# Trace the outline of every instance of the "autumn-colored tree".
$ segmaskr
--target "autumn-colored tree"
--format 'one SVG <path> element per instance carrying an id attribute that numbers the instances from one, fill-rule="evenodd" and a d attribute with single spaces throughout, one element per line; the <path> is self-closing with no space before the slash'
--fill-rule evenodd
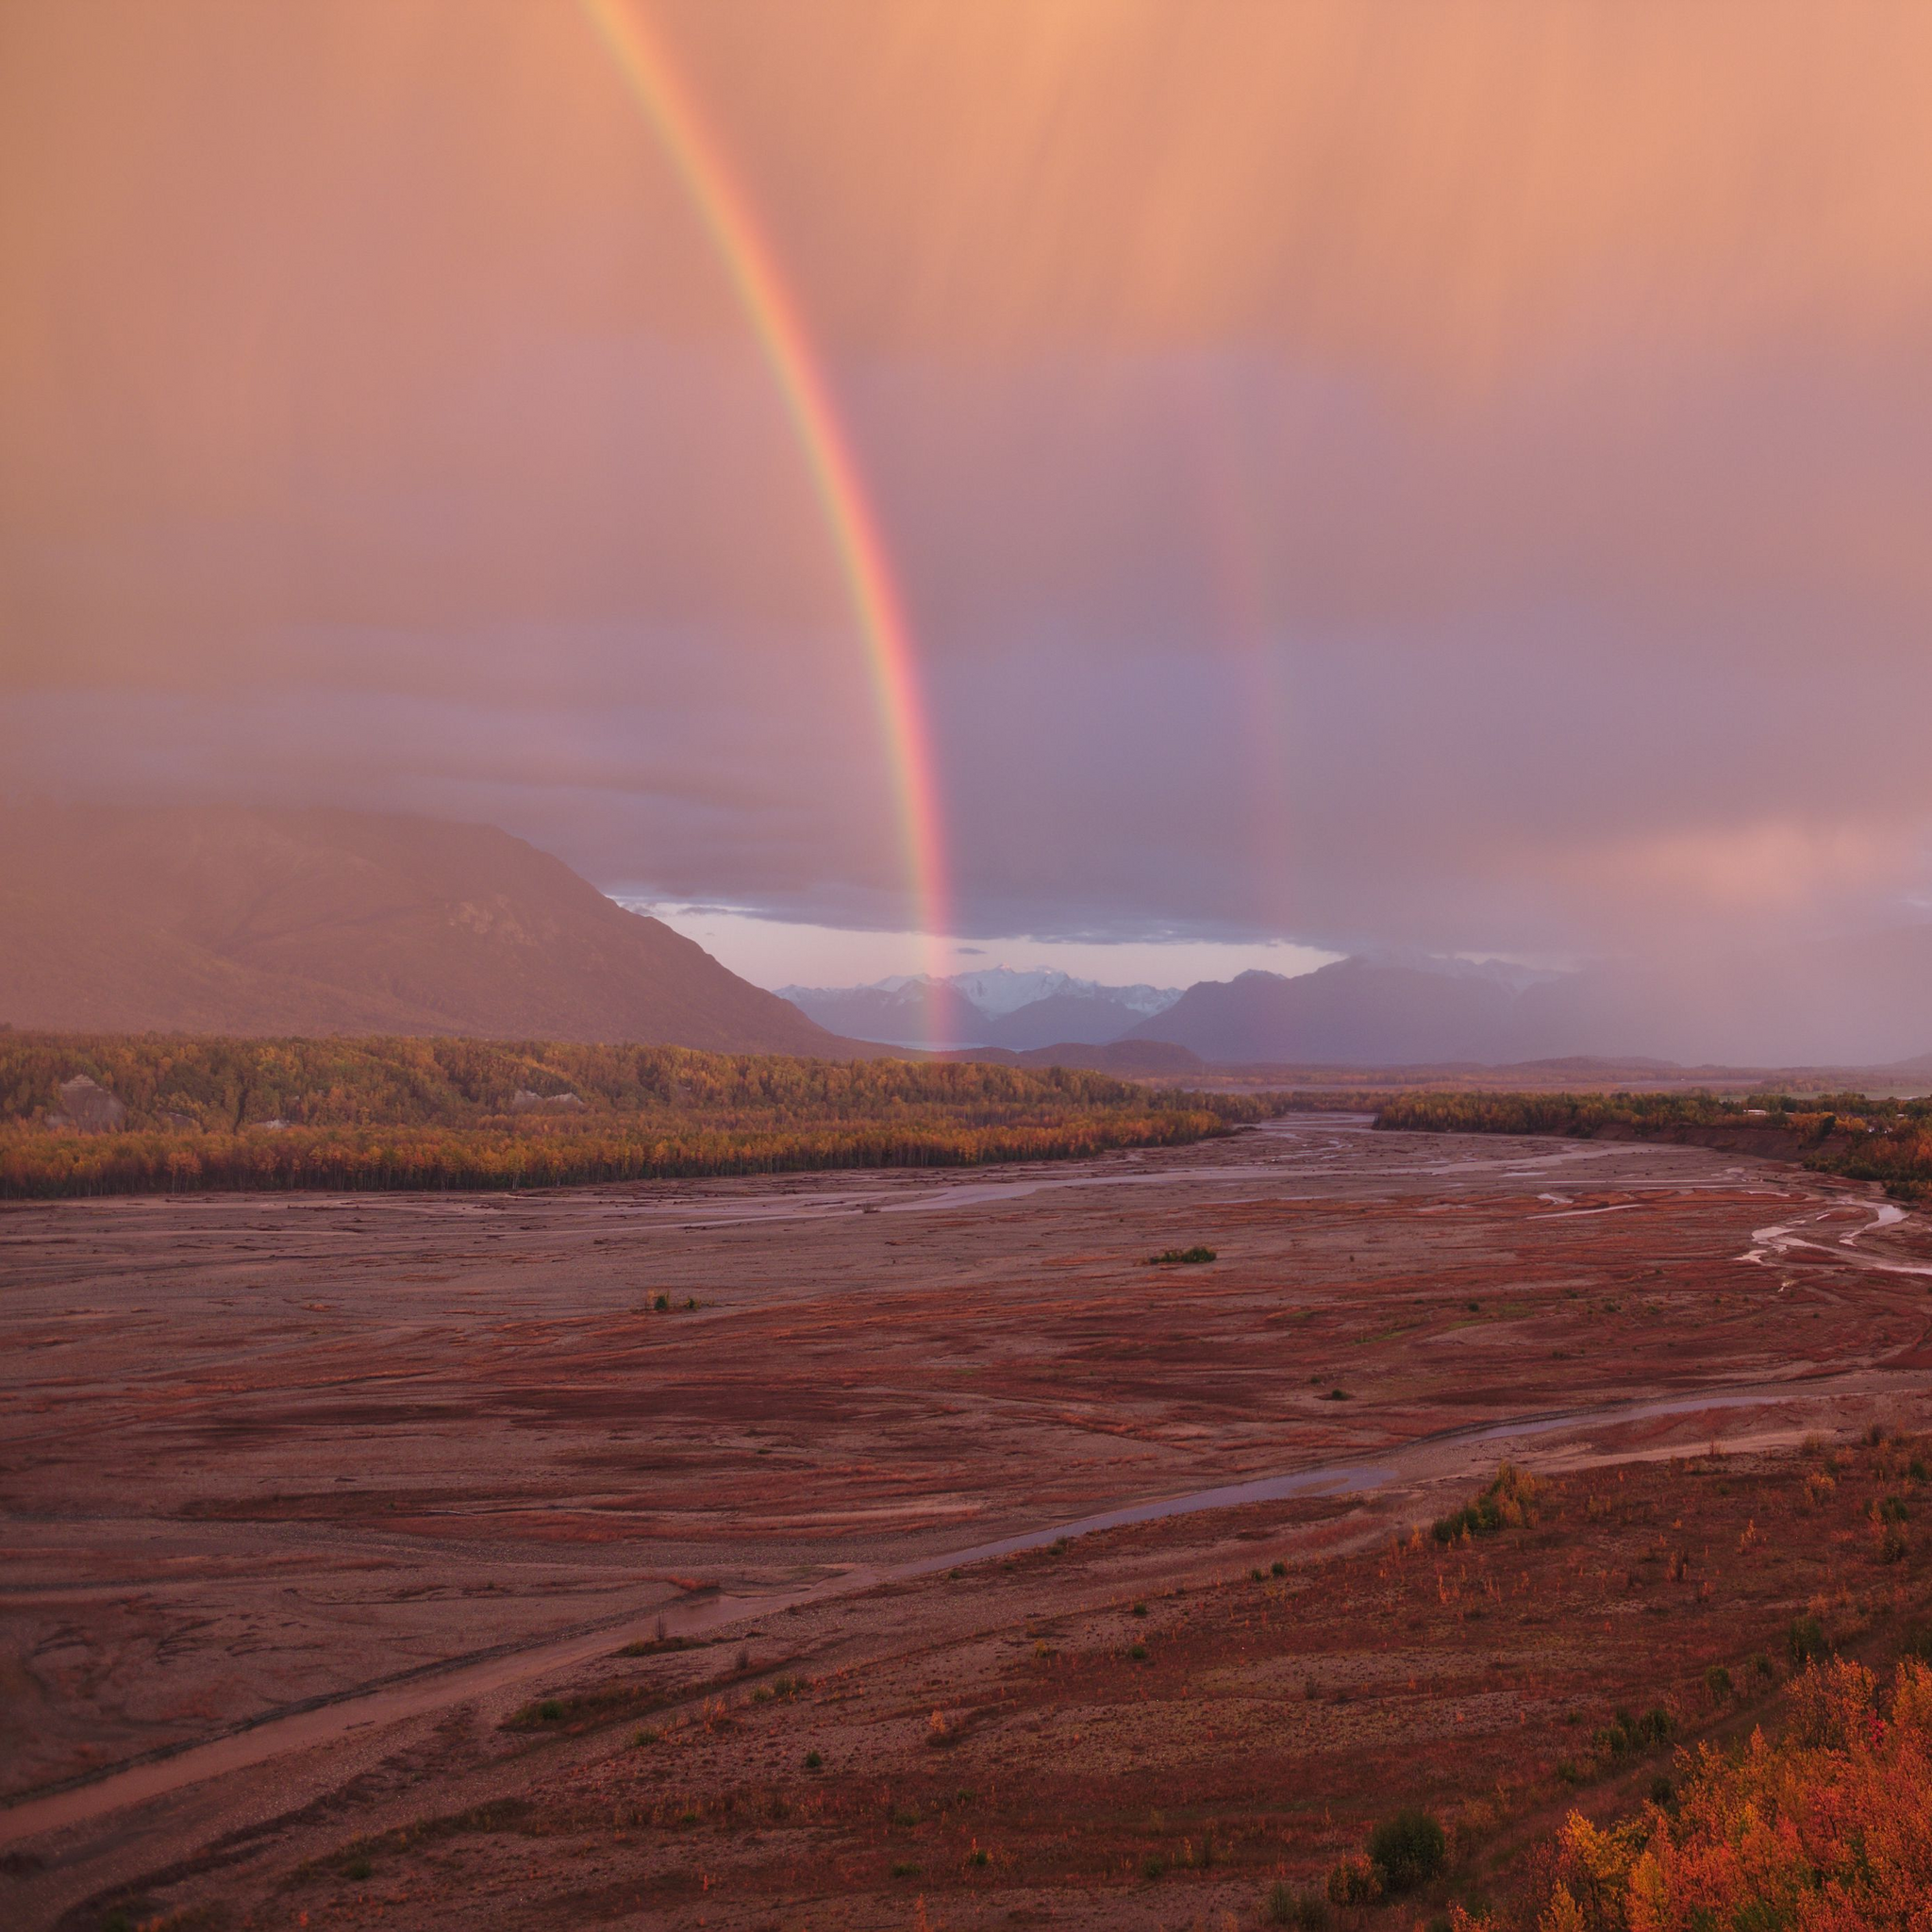
<path id="1" fill-rule="evenodd" d="M 1624 1823 L 1601 1827 L 1574 1812 L 1558 1836 L 1519 1923 L 1543 1932 L 1923 1932 L 1932 1927 L 1932 1669 L 1907 1657 L 1884 1689 L 1857 1662 L 1836 1660 L 1811 1666 L 1788 1686 L 1788 1724 L 1776 1742 L 1758 1730 L 1737 1754 L 1701 1747 L 1683 1781 L 1674 1811 L 1654 1804 Z M 1463 1928 L 1482 1923 L 1457 1913 Z"/>

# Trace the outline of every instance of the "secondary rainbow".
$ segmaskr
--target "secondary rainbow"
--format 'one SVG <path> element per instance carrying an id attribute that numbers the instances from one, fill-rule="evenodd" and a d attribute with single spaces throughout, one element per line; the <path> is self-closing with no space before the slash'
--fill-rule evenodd
<path id="1" fill-rule="evenodd" d="M 622 0 L 580 0 L 586 13 L 612 57 L 628 91 L 644 112 L 722 260 L 775 384 L 815 489 L 862 636 L 900 815 L 903 854 L 918 927 L 927 937 L 930 971 L 941 973 L 951 911 L 934 756 L 911 634 L 873 509 L 809 336 L 761 226 L 705 125 L 660 38 L 638 8 Z"/>

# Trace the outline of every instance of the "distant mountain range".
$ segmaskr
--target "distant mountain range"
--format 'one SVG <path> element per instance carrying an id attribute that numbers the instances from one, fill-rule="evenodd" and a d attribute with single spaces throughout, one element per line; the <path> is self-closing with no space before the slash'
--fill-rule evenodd
<path id="1" fill-rule="evenodd" d="M 492 826 L 338 810 L 0 807 L 0 1023 L 42 1029 L 308 1034 L 372 1032 L 644 1042 L 836 1057 L 923 1045 L 1154 1073 L 1181 1073 L 1193 1064 L 1376 1068 L 1494 1067 L 1575 1058 L 1697 1066 L 1900 1069 L 1932 1051 L 1932 924 L 1801 946 L 1559 974 L 1412 953 L 1363 954 L 1292 978 L 1257 971 L 1180 991 L 996 967 L 939 979 L 897 978 L 858 988 L 760 991 L 658 920 L 624 909 L 554 858 Z"/>
<path id="2" fill-rule="evenodd" d="M 1178 990 L 1139 985 L 1113 987 L 1075 978 L 1058 970 L 1018 971 L 1003 966 L 947 976 L 898 975 L 859 987 L 832 989 L 788 986 L 778 991 L 824 1027 L 853 1038 L 906 1047 L 960 1048 L 993 1045 L 1020 1051 L 1064 1044 L 1103 1045 L 1124 1038 L 1141 1022 L 1158 1015 L 1182 996 Z"/>
<path id="3" fill-rule="evenodd" d="M 1880 1067 L 1932 1049 L 1932 925 L 1913 925 L 1861 939 L 1683 961 L 1671 970 L 1606 968 L 1564 974 L 1409 953 L 1356 956 L 1293 978 L 1256 970 L 1225 982 L 1199 982 L 1183 992 L 1072 981 L 1045 990 L 1041 974 L 1012 974 L 1033 996 L 1001 1012 L 966 984 L 993 974 L 962 975 L 933 985 L 908 979 L 846 990 L 784 990 L 811 1018 L 854 1037 L 902 1043 L 1027 1048 L 1137 1042 L 1180 1045 L 1208 1063 L 1358 1066 L 1496 1065 L 1580 1056 L 1697 1065 Z M 938 1031 L 924 1032 L 928 1012 L 938 1016 Z"/>
<path id="4" fill-rule="evenodd" d="M 0 809 L 0 1022 L 39 1029 L 274 1034 L 391 1033 L 663 1043 L 844 1058 L 866 1049 L 828 1035 L 788 1002 L 741 979 L 659 921 L 624 910 L 559 860 L 496 828 L 399 815 L 180 807 L 140 810 L 95 808 Z"/>

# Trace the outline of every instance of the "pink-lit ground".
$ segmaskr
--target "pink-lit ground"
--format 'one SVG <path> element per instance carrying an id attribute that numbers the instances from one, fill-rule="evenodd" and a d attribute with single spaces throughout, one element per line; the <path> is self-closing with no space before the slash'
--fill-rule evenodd
<path id="1" fill-rule="evenodd" d="M 465 1850 L 385 1857 L 389 1922 L 432 1924 L 515 1867 L 519 1902 L 491 1923 L 909 1924 L 914 1877 L 946 1890 L 945 1924 L 1003 1923 L 1015 1912 L 1184 1924 L 1169 1887 L 1120 1891 L 1141 1824 L 1180 1770 L 1249 1724 L 1322 1760 L 1342 1820 L 1314 1828 L 1299 1799 L 1190 1788 L 1241 1853 L 1210 1888 L 1331 1856 L 1393 1751 L 1457 1736 L 1458 1665 L 1411 1658 L 1417 1691 L 1318 1724 L 1307 1678 L 1387 1679 L 1390 1656 L 1450 1641 L 1395 1635 L 1383 1539 L 1461 1493 L 1506 1449 L 1547 1472 L 1707 1446 L 1714 1434 L 1782 1497 L 1789 1473 L 1744 1458 L 1816 1427 L 1917 1419 L 1927 1350 L 1926 1230 L 1915 1220 L 1881 1228 L 1864 1191 L 1696 1149 L 1378 1135 L 1309 1118 L 1204 1146 L 1061 1169 L 596 1191 L 532 1197 L 127 1201 L 13 1209 L 0 1220 L 10 1377 L 1 1414 L 8 1557 L 5 1613 L 8 1877 L 27 1924 L 128 1884 L 266 1925 L 367 1913 L 375 1879 L 277 1890 L 293 1865 L 398 1824 L 535 1792 L 544 1836 L 457 1834 Z M 1131 1503 L 1332 1462 L 1351 1467 L 1350 1492 L 1174 1518 L 1015 1558 L 864 1588 L 871 1574 Z M 1135 1593 L 1208 1647 L 1112 1684 Z M 1162 1591 L 1243 1575 L 1257 1554 L 1291 1571 L 1240 1612 L 1274 1661 L 1241 1653 L 1224 1592 L 1182 1614 Z M 1817 1584 L 1766 1574 L 1731 1607 L 1738 1640 Z M 218 1749 L 52 1794 L 63 1780 L 263 1720 Z M 724 1841 L 616 1823 L 688 1794 L 700 1820 L 739 1819 Z M 1056 1866 L 1043 1837 L 1071 1779 L 1089 1794 L 1079 1853 Z M 1445 1430 L 1574 1409 L 1595 1413 L 1512 1442 L 1441 1439 Z M 603 1694 L 563 1724 L 499 1730 L 503 1718 L 547 1692 Z M 676 1756 L 628 1756 L 639 1712 L 662 1701 Z M 661 1618 L 704 1647 L 620 1660 Z M 1683 1653 L 1728 1641 L 1724 1597 L 1691 1597 L 1704 1634 Z M 780 1668 L 823 1680 L 807 1699 L 748 1700 Z M 568 1876 L 552 1853 L 596 1817 L 595 1904 L 575 1839 Z M 899 1781 L 924 1823 L 896 1828 L 866 1809 Z M 961 1715 L 964 1736 L 940 1753 L 921 1742 L 934 1707 Z M 1755 1230 L 1796 1224 L 1820 1245 L 1759 1251 Z M 1202 1241 L 1211 1266 L 1153 1268 L 1150 1254 Z M 1002 1863 L 968 1864 L 977 1824 L 1003 1840 Z M 242 1827 L 268 1827 L 213 1864 L 207 1851 Z M 937 1809 L 944 1783 L 995 1810 Z M 1588 1674 L 1590 1645 L 1537 1667 Z M 929 1848 L 888 1858 L 895 1829 Z M 826 1768 L 801 1770 L 808 1729 Z"/>

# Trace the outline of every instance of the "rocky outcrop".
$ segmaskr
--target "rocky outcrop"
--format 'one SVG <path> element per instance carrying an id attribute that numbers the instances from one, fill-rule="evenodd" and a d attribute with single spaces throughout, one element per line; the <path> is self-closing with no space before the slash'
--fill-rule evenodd
<path id="1" fill-rule="evenodd" d="M 45 1115 L 45 1125 L 86 1132 L 111 1132 L 124 1124 L 127 1109 L 121 1100 L 86 1074 L 76 1074 L 59 1084 L 60 1107 Z"/>

